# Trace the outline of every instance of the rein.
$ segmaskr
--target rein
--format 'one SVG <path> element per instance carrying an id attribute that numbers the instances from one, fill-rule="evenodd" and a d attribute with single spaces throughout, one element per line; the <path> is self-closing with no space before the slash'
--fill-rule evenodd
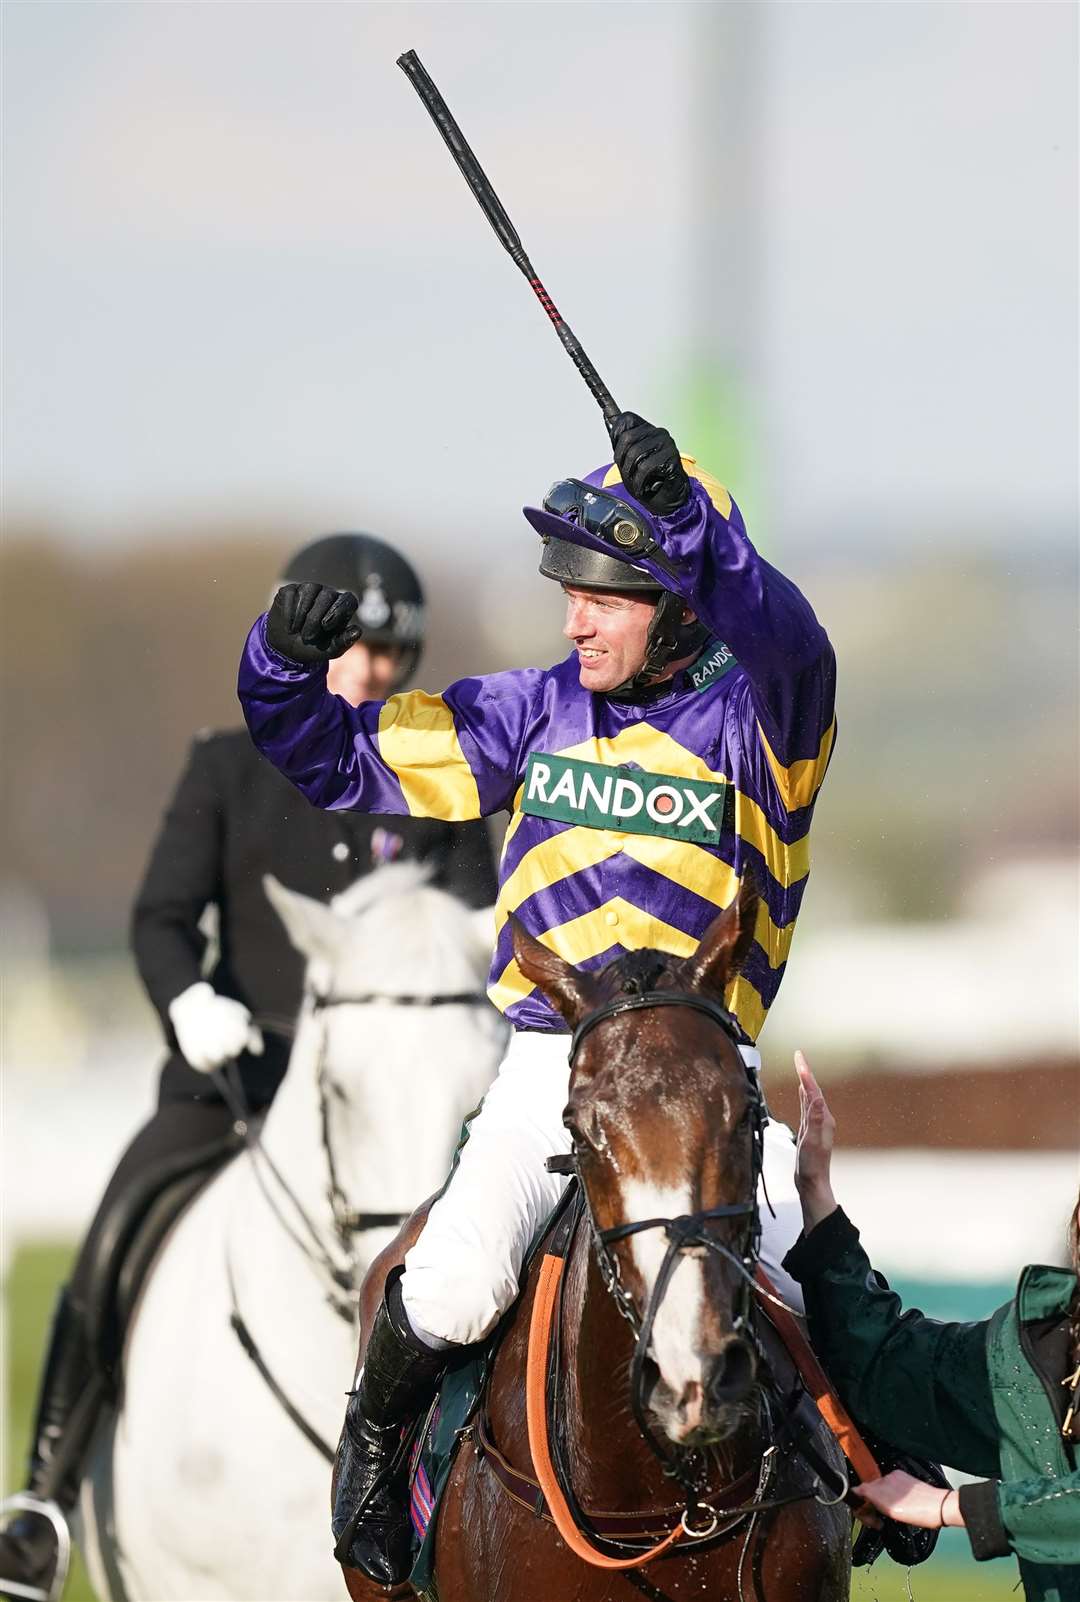
<path id="1" fill-rule="evenodd" d="M 237 1132 L 243 1137 L 263 1194 L 279 1223 L 306 1257 L 325 1273 L 334 1288 L 329 1297 L 339 1315 L 351 1322 L 353 1314 L 351 1304 L 343 1304 L 338 1292 L 355 1293 L 355 1267 L 341 1268 L 323 1245 L 321 1232 L 266 1150 L 243 1093 L 234 1062 L 214 1071 L 212 1075 L 220 1094 L 233 1115 Z M 328 1171 L 327 1195 L 336 1234 L 345 1253 L 352 1258 L 352 1237 L 375 1228 L 399 1226 L 408 1215 L 401 1212 L 357 1211 L 350 1209 L 338 1176 L 330 1136 L 330 1079 L 327 1070 L 327 1033 L 322 1027 L 315 1075 L 319 1099 L 321 1143 Z M 315 1016 L 339 1005 L 366 1005 L 379 1002 L 403 1006 L 488 1005 L 484 992 L 468 991 L 430 994 L 373 992 L 343 995 L 323 994 L 308 989 L 305 996 Z M 290 1204 L 311 1242 L 309 1246 L 288 1222 L 272 1198 L 260 1171 L 261 1162 Z M 283 1020 L 260 1017 L 254 1020 L 283 1034 L 293 1034 L 293 1026 L 282 1027 Z"/>
<path id="2" fill-rule="evenodd" d="M 326 1299 L 337 1315 L 352 1325 L 356 1288 L 356 1267 L 353 1237 L 375 1228 L 399 1226 L 408 1215 L 400 1212 L 357 1211 L 350 1209 L 338 1177 L 330 1138 L 329 1077 L 326 1066 L 327 1030 L 322 1027 L 315 1075 L 320 1107 L 320 1133 L 328 1177 L 327 1190 L 335 1231 L 350 1261 L 348 1268 L 340 1267 L 323 1243 L 321 1232 L 263 1145 L 258 1127 L 247 1104 L 235 1060 L 211 1075 L 233 1117 L 236 1133 L 243 1137 L 257 1182 L 274 1217 L 305 1257 L 327 1276 L 331 1286 Z M 270 1370 L 240 1311 L 231 1262 L 226 1252 L 226 1269 L 231 1303 L 230 1324 L 241 1345 L 287 1415 L 324 1458 L 333 1463 L 336 1454 L 296 1408 Z M 487 1005 L 487 997 L 480 992 L 393 995 L 381 992 L 342 996 L 322 995 L 310 990 L 305 992 L 314 1016 L 338 1005 L 364 1005 L 379 1001 L 402 1006 Z M 286 1219 L 267 1186 L 260 1164 L 264 1166 L 292 1207 L 311 1241 L 310 1247 Z M 261 1017 L 254 1021 L 290 1037 L 295 1027 L 278 1018 Z"/>
<path id="3" fill-rule="evenodd" d="M 330 1082 L 326 1067 L 327 1038 L 325 1026 L 322 1031 L 316 1077 L 319 1092 L 322 1141 L 329 1177 L 328 1196 L 336 1230 L 344 1249 L 349 1250 L 351 1236 L 373 1228 L 399 1226 L 408 1215 L 403 1213 L 388 1213 L 351 1210 L 337 1176 L 329 1130 L 329 1101 L 327 1090 Z M 431 1008 L 448 1005 L 489 1005 L 488 998 L 483 992 L 472 991 L 426 994 L 375 991 L 346 995 L 322 994 L 309 990 L 308 995 L 314 1016 L 337 1006 L 371 1005 L 380 1002 L 395 1006 Z"/>
<path id="4" fill-rule="evenodd" d="M 235 1131 L 243 1137 L 254 1175 L 265 1200 L 277 1222 L 307 1260 L 328 1279 L 327 1300 L 337 1314 L 350 1323 L 352 1319 L 352 1308 L 345 1296 L 356 1291 L 354 1270 L 339 1265 L 324 1245 L 321 1232 L 267 1151 L 246 1100 L 234 1063 L 230 1063 L 222 1070 L 214 1070 L 212 1076 L 220 1093 L 233 1115 Z M 290 1223 L 276 1201 L 267 1182 L 267 1175 L 274 1181 L 293 1209 L 311 1243 Z"/>

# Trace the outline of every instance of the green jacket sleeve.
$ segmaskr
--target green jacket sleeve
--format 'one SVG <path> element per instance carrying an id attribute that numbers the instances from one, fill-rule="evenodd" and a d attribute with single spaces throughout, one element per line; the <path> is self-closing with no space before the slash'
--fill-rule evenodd
<path id="1" fill-rule="evenodd" d="M 1006 1557 L 1012 1551 L 1032 1564 L 1077 1565 L 1077 1588 L 1080 1593 L 1080 1472 L 1076 1468 L 1072 1474 L 1035 1474 L 1024 1480 L 984 1480 L 960 1487 L 960 1506 L 974 1557 Z"/>
<path id="2" fill-rule="evenodd" d="M 995 1417 L 986 1360 L 987 1323 L 944 1323 L 927 1318 L 915 1310 L 904 1311 L 898 1298 L 875 1271 L 859 1242 L 859 1233 L 839 1208 L 808 1235 L 802 1235 L 784 1260 L 784 1267 L 802 1284 L 812 1344 L 846 1406 L 863 1426 L 905 1452 L 936 1460 L 985 1478 L 996 1477 L 1000 1468 Z"/>
<path id="3" fill-rule="evenodd" d="M 1059 1477 L 1036 1476 L 1000 1484 L 997 1494 L 1003 1524 L 1008 1534 L 1011 1547 L 1020 1556 L 1034 1562 L 1080 1564 L 1080 1469 Z"/>
<path id="4" fill-rule="evenodd" d="M 1058 1477 L 1038 1476 L 1001 1483 L 990 1481 L 961 1487 L 960 1502 L 976 1559 L 1002 1556 L 1011 1551 L 1033 1564 L 1080 1565 L 1080 1469 Z"/>

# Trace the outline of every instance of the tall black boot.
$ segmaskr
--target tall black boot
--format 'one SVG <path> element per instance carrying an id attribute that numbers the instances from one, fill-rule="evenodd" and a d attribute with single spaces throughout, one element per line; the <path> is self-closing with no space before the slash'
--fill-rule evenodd
<path id="1" fill-rule="evenodd" d="M 411 1329 L 400 1297 L 400 1270 L 392 1278 L 374 1321 L 357 1390 L 351 1393 L 338 1452 L 338 1471 L 332 1523 L 337 1561 L 358 1569 L 378 1585 L 391 1586 L 403 1581 L 411 1569 L 411 1541 L 407 1510 L 407 1452 L 403 1447 L 403 1432 L 431 1401 L 445 1366 L 445 1355 L 424 1345 Z"/>
<path id="2" fill-rule="evenodd" d="M 20 1508 L 0 1531 L 0 1596 L 47 1597 L 63 1585 L 67 1546 L 66 1531 L 61 1539 L 62 1524 L 77 1499 L 84 1453 L 99 1412 L 104 1385 L 96 1373 L 81 1311 L 65 1286 L 58 1297 L 42 1377 L 30 1454 L 26 1491 L 19 1499 Z M 43 1505 L 41 1513 L 25 1506 L 26 1498 Z M 5 1504 L 0 1503 L 0 1520 L 4 1518 Z"/>

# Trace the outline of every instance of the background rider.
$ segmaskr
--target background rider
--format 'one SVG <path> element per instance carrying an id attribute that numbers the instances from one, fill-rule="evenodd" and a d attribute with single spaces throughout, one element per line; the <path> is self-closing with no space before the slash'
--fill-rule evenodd
<path id="1" fill-rule="evenodd" d="M 94 1366 L 84 1315 L 91 1284 L 108 1269 L 109 1223 L 126 1197 L 188 1154 L 209 1153 L 226 1139 L 233 1117 L 211 1074 L 228 1062 L 251 1110 L 268 1108 L 287 1066 L 304 965 L 263 891 L 263 874 L 272 873 L 292 889 L 325 901 L 385 861 L 408 857 L 429 863 L 436 882 L 476 907 L 490 905 L 496 892 L 492 852 L 485 824 L 402 818 L 391 827 L 363 813 L 331 814 L 310 806 L 255 749 L 245 727 L 202 733 L 194 742 L 154 843 L 132 915 L 132 941 L 137 967 L 165 1032 L 168 1054 L 160 1072 L 158 1106 L 119 1159 L 76 1257 L 68 1283 L 60 1293 L 43 1372 L 27 1478 L 30 1495 L 49 1493 L 65 1513 L 74 1504 L 81 1472 L 78 1450 L 58 1486 L 48 1485 L 50 1464 L 62 1444 L 67 1450 L 69 1423 Z M 360 597 L 366 636 L 332 663 L 326 687 L 352 706 L 405 686 L 421 659 L 425 628 L 424 592 L 410 563 L 390 545 L 366 533 L 338 533 L 309 542 L 287 562 L 280 581 L 311 581 L 350 589 Z M 22 1513 L 0 1531 L 0 1582 L 47 1585 L 57 1559 L 52 1524 L 34 1513 Z M 84 1446 L 95 1421 L 81 1408 L 75 1422 Z M 204 930 L 209 907 L 217 925 L 210 943 Z"/>

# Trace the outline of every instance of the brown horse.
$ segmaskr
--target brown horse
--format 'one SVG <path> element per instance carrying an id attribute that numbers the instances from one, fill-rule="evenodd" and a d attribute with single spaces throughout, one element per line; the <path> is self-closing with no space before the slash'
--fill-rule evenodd
<path id="1" fill-rule="evenodd" d="M 525 1389 L 530 1323 L 547 1268 L 528 1270 L 497 1351 L 482 1414 L 463 1439 L 439 1512 L 435 1573 L 440 1602 L 614 1602 L 637 1593 L 672 1602 L 834 1602 L 849 1595 L 851 1519 L 846 1507 L 834 1503 L 786 1423 L 797 1387 L 787 1352 L 747 1293 L 756 1247 L 756 1195 L 763 1111 L 759 1091 L 742 1060 L 721 999 L 753 936 L 754 898 L 745 892 L 707 931 L 696 953 L 682 960 L 654 951 L 630 953 L 594 976 L 573 967 L 515 926 L 515 952 L 522 971 L 550 997 L 574 1032 L 566 1123 L 573 1140 L 572 1166 L 585 1200 L 577 1225 L 562 1224 L 565 1264 L 556 1301 L 555 1363 L 549 1366 L 548 1412 L 560 1486 L 587 1543 L 610 1559 L 635 1561 L 683 1521 L 684 1529 L 664 1555 L 635 1568 L 598 1567 L 575 1553 L 515 1475 L 544 1477 L 531 1455 Z M 386 1275 L 423 1223 L 420 1214 L 372 1270 L 364 1305 L 368 1327 Z M 829 1434 L 815 1421 L 810 1457 L 835 1467 L 841 1461 Z M 346 1568 L 347 1587 L 356 1602 L 388 1595 Z"/>

